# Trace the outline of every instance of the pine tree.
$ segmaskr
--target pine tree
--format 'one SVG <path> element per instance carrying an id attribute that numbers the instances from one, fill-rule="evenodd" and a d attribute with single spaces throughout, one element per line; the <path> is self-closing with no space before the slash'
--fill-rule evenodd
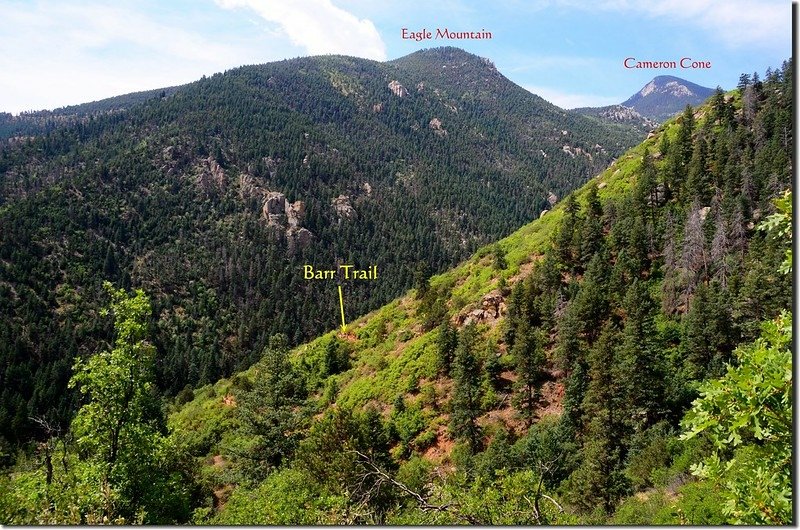
<path id="1" fill-rule="evenodd" d="M 481 430 L 477 422 L 479 416 L 481 412 L 480 401 L 480 393 L 481 373 L 479 359 L 475 350 L 478 334 L 474 324 L 469 324 L 459 333 L 458 342 L 453 364 L 453 396 L 451 400 L 450 431 L 455 437 L 466 441 L 473 454 L 479 450 L 481 445 Z"/>
<path id="2" fill-rule="evenodd" d="M 430 288 L 430 280 L 431 272 L 427 261 L 419 261 L 415 270 L 413 280 L 414 288 L 416 291 L 416 297 L 419 301 L 425 298 Z"/>
<path id="3" fill-rule="evenodd" d="M 588 384 L 582 406 L 584 414 L 584 444 L 581 451 L 581 466 L 569 477 L 569 488 L 576 504 L 587 511 L 601 505 L 606 513 L 612 513 L 617 500 L 627 493 L 628 484 L 623 472 L 624 450 L 624 409 L 621 402 L 624 392 L 620 381 L 613 376 L 620 334 L 613 324 L 607 323 L 603 328 L 596 343 L 590 350 L 588 361 Z"/>
<path id="4" fill-rule="evenodd" d="M 603 211 L 599 200 L 597 184 L 591 183 L 588 188 L 586 198 L 586 214 L 582 227 L 582 231 L 580 239 L 580 259 L 582 266 L 586 266 L 591 260 L 594 255 L 599 252 L 603 244 L 603 230 L 602 219 Z"/>
<path id="5" fill-rule="evenodd" d="M 617 353 L 617 377 L 624 388 L 624 416 L 628 418 L 636 431 L 641 431 L 657 422 L 664 414 L 664 397 L 666 393 L 664 382 L 666 376 L 662 354 L 658 342 L 658 334 L 654 321 L 656 306 L 648 291 L 648 283 L 635 279 L 626 292 L 623 306 L 626 317 L 622 334 L 622 342 Z"/>
<path id="6" fill-rule="evenodd" d="M 567 307 L 561 319 L 560 318 L 557 325 L 558 331 L 558 340 L 556 350 L 557 360 L 562 369 L 569 370 L 577 363 L 585 360 L 582 356 L 584 349 L 584 344 L 581 338 L 583 330 L 583 323 L 579 313 L 580 307 L 574 299 Z"/>
<path id="7" fill-rule="evenodd" d="M 246 473 L 255 478 L 263 478 L 268 471 L 278 467 L 291 457 L 300 439 L 300 428 L 304 420 L 301 408 L 305 392 L 302 380 L 292 367 L 288 359 L 289 350 L 287 338 L 283 335 L 274 335 L 270 339 L 269 343 L 257 368 L 252 388 L 237 395 L 237 412 L 245 433 L 250 437 L 250 445 L 247 452 L 239 455 L 248 461 L 243 467 Z"/>
<path id="8" fill-rule="evenodd" d="M 656 210 L 659 203 L 657 189 L 657 171 L 652 157 L 648 149 L 645 150 L 642 160 L 642 164 L 637 177 L 633 195 L 634 201 L 634 209 L 644 218 L 649 218 L 651 222 L 655 221 Z"/>
<path id="9" fill-rule="evenodd" d="M 749 75 L 750 74 L 742 73 L 739 78 L 738 85 L 737 83 L 737 87 L 742 93 L 751 83 L 751 79 Z"/>
<path id="10" fill-rule="evenodd" d="M 523 417 L 528 427 L 532 424 L 539 404 L 540 396 L 539 388 L 543 380 L 546 357 L 543 346 L 544 337 L 542 332 L 536 328 L 532 328 L 527 322 L 523 322 L 517 332 L 517 339 L 511 351 L 512 356 L 515 362 L 517 379 L 514 386 L 515 390 L 514 404 Z"/>
<path id="11" fill-rule="evenodd" d="M 593 257 L 587 268 L 579 293 L 571 303 L 575 305 L 576 318 L 580 322 L 582 331 L 590 344 L 597 338 L 609 308 L 609 298 L 608 287 L 610 260 L 608 252 L 604 250 Z"/>
<path id="12" fill-rule="evenodd" d="M 556 236 L 555 245 L 559 259 L 569 270 L 573 270 L 577 266 L 578 248 L 576 248 L 576 242 L 579 244 L 577 237 L 580 233 L 580 226 L 581 222 L 580 211 L 580 206 L 576 198 L 574 193 L 567 197 L 564 209 L 565 215 L 562 221 L 558 232 Z"/>
<path id="13" fill-rule="evenodd" d="M 698 138 L 694 145 L 688 168 L 688 172 L 686 182 L 686 189 L 688 196 L 694 198 L 703 204 L 708 204 L 711 192 L 711 176 L 708 170 L 708 146 L 705 138 Z"/>
<path id="14" fill-rule="evenodd" d="M 349 356 L 347 352 L 342 346 L 336 337 L 332 336 L 326 344 L 323 357 L 323 370 L 325 375 L 334 375 L 342 372 L 348 369 L 350 364 Z"/>
<path id="15" fill-rule="evenodd" d="M 449 375 L 458 343 L 458 335 L 456 329 L 451 325 L 449 321 L 445 320 L 440 324 L 437 339 L 437 364 L 438 372 L 442 374 Z"/>

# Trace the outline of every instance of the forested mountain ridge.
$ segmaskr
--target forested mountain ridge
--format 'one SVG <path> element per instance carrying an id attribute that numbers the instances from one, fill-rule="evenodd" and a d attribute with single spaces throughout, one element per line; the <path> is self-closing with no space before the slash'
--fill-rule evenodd
<path id="1" fill-rule="evenodd" d="M 295 345 L 339 324 L 336 291 L 302 279 L 303 264 L 326 268 L 343 263 L 380 268 L 381 281 L 353 283 L 347 289 L 348 315 L 356 316 L 381 305 L 408 289 L 419 260 L 436 272 L 456 263 L 479 246 L 504 235 L 539 215 L 553 201 L 589 178 L 636 141 L 637 136 L 558 109 L 510 82 L 485 60 L 456 49 L 422 51 L 404 60 L 384 63 L 339 56 L 304 58 L 236 69 L 164 92 L 89 104 L 79 118 L 24 138 L 4 141 L 0 149 L 0 381 L 0 436 L 12 445 L 42 434 L 29 418 L 43 415 L 64 425 L 75 409 L 74 394 L 65 389 L 74 358 L 88 355 L 110 338 L 111 327 L 96 319 L 104 278 L 121 287 L 143 287 L 152 298 L 158 387 L 173 395 L 185 387 L 212 382 L 255 361 L 270 335 L 283 331 Z"/>
<path id="2" fill-rule="evenodd" d="M 266 349 L 264 360 L 246 372 L 179 398 L 168 423 L 187 453 L 200 458 L 204 483 L 213 491 L 197 521 L 231 524 L 378 522 L 388 524 L 503 524 L 576 523 L 657 524 L 788 523 L 792 518 L 791 468 L 782 459 L 791 454 L 791 357 L 786 336 L 787 316 L 772 320 L 791 307 L 791 275 L 784 274 L 791 244 L 791 198 L 782 198 L 792 186 L 792 66 L 788 64 L 731 94 L 717 93 L 704 107 L 688 109 L 541 218 L 444 274 L 416 281 L 414 291 L 350 325 L 347 332 L 332 332 L 290 353 L 278 343 Z M 764 342 L 772 343 L 781 361 L 760 360 L 771 375 L 759 378 L 744 370 L 738 380 L 760 382 L 770 413 L 754 402 L 751 419 L 716 437 L 701 431 L 718 420 L 713 410 L 736 369 Z M 721 415 L 749 407 L 735 387 Z M 303 388 L 280 393 L 270 389 L 282 380 L 304 381 Z M 770 233 L 758 228 L 778 215 L 783 229 Z M 733 454 L 739 459 L 732 469 L 712 464 Z M 294 433 L 276 455 L 277 432 Z M 701 390 L 711 404 L 691 406 Z M 682 419 L 691 408 L 695 419 Z"/>
<path id="3" fill-rule="evenodd" d="M 614 123 L 629 127 L 646 134 L 657 127 L 658 123 L 642 115 L 632 108 L 621 105 L 610 105 L 602 107 L 590 107 L 571 109 L 575 112 L 585 116 L 594 117 L 605 122 Z"/>
<path id="4" fill-rule="evenodd" d="M 718 91 L 702 108 L 688 109 L 543 216 L 445 273 L 428 278 L 421 270 L 410 293 L 348 325 L 291 350 L 285 336 L 273 335 L 256 366 L 209 386 L 184 390 L 162 410 L 151 389 L 153 345 L 147 338 L 147 294 L 110 290 L 116 342 L 102 353 L 76 364 L 71 382 L 87 397 L 67 434 L 56 431 L 0 479 L 0 513 L 6 522 L 190 522 L 206 524 L 548 524 L 789 524 L 792 520 L 791 445 L 792 441 L 791 274 L 791 225 L 793 68 L 790 63 L 728 95 Z M 99 412 L 134 411 L 119 424 Z M 116 366 L 131 367 L 135 378 L 112 378 Z M 127 392 L 100 392 L 126 384 Z"/>
<path id="5" fill-rule="evenodd" d="M 157 89 L 131 93 L 82 104 L 68 106 L 51 110 L 26 111 L 16 115 L 0 111 L 0 140 L 23 141 L 35 136 L 45 134 L 57 128 L 87 120 L 100 115 L 126 111 L 151 99 L 168 97 L 180 87 L 168 87 Z"/>

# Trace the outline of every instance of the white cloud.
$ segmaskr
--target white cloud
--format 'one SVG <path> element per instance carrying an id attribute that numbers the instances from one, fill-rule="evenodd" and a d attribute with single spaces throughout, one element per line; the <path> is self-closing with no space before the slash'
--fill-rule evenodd
<path id="1" fill-rule="evenodd" d="M 541 86 L 525 85 L 522 87 L 534 94 L 539 96 L 553 104 L 565 109 L 570 109 L 584 107 L 596 107 L 617 104 L 626 99 L 625 97 L 607 96 L 600 96 L 592 94 L 582 94 L 563 92 L 556 89 Z"/>
<path id="2" fill-rule="evenodd" d="M 249 8 L 267 21 L 279 24 L 292 43 L 303 48 L 310 54 L 344 54 L 379 60 L 386 60 L 386 47 L 374 24 L 369 19 L 360 19 L 351 13 L 333 5 L 330 0 L 294 0 L 288 2 L 284 0 L 215 0 L 218 6 L 228 9 L 241 8 Z"/>
<path id="3" fill-rule="evenodd" d="M 637 13 L 649 18 L 668 19 L 702 29 L 711 33 L 728 46 L 736 48 L 752 45 L 768 47 L 787 46 L 791 41 L 791 3 L 784 0 L 664 0 L 651 1 L 631 0 L 601 0 L 590 2 L 575 0 L 554 0 L 559 5 L 590 10 L 596 9 Z"/>
<path id="4" fill-rule="evenodd" d="M 247 63 L 263 62 L 264 58 L 251 47 L 220 42 L 212 35 L 159 21 L 123 4 L 84 3 L 79 5 L 63 2 L 42 1 L 34 4 L 10 3 L 3 5 L 3 24 L 0 28 L 0 81 L 0 111 L 16 112 L 58 107 L 100 99 L 130 92 L 186 83 L 208 74 Z"/>

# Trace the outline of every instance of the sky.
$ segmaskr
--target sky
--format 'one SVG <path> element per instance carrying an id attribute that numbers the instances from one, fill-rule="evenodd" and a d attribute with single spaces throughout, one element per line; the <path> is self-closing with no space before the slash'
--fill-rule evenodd
<path id="1" fill-rule="evenodd" d="M 139 0 L 0 0 L 0 111 L 11 112 L 51 109 L 132 92 L 182 84 L 231 68 L 308 55 L 344 54 L 382 61 L 397 58 L 420 49 L 446 45 L 457 46 L 493 61 L 501 73 L 521 86 L 564 108 L 621 103 L 657 75 L 675 75 L 704 86 L 734 88 L 742 72 L 763 74 L 767 67 L 777 67 L 791 56 L 791 3 L 787 0 L 474 0 Z M 478 40 L 431 39 L 420 42 L 401 38 L 403 27 L 410 32 L 439 29 L 460 32 L 491 31 L 492 39 Z M 628 56 L 640 61 L 679 61 L 684 57 L 711 63 L 708 69 L 626 69 L 623 64 Z"/>

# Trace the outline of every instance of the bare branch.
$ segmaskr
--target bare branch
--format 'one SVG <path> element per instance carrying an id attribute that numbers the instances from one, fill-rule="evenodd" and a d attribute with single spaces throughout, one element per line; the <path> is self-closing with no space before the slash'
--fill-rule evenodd
<path id="1" fill-rule="evenodd" d="M 550 501 L 558 508 L 561 513 L 565 512 L 564 511 L 563 507 L 554 499 L 548 495 L 543 493 L 542 492 L 541 496 L 546 499 Z"/>
<path id="2" fill-rule="evenodd" d="M 429 503 L 420 493 L 414 491 L 404 484 L 391 476 L 375 464 L 370 457 L 357 450 L 351 450 L 363 461 L 361 462 L 373 470 L 371 474 L 378 476 L 381 480 L 389 483 L 398 489 L 407 496 L 413 498 L 420 508 L 422 510 L 426 512 L 441 512 L 448 513 L 470 524 L 481 525 L 481 521 L 467 514 L 463 514 L 458 511 L 450 504 L 438 505 Z"/>

